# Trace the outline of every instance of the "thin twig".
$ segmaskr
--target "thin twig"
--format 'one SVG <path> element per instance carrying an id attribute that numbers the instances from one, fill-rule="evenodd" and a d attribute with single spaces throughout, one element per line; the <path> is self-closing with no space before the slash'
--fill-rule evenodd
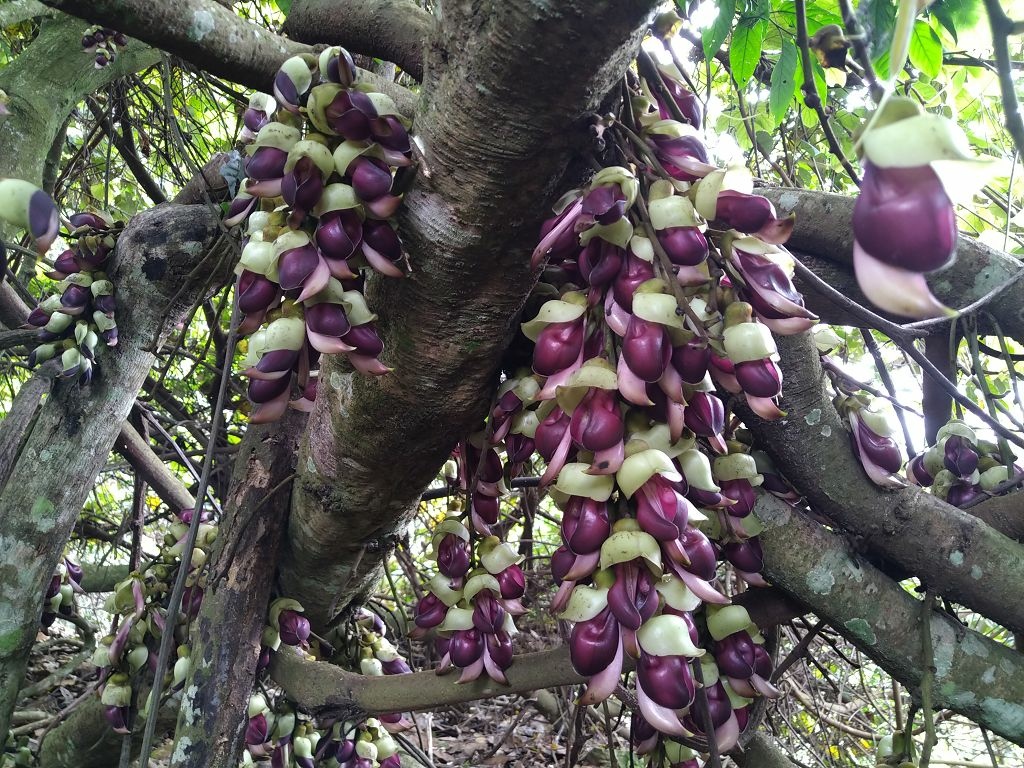
<path id="1" fill-rule="evenodd" d="M 935 594 L 929 589 L 921 606 L 921 635 L 923 658 L 922 680 L 920 686 L 921 706 L 925 727 L 925 736 L 918 768 L 928 768 L 931 752 L 936 740 L 932 702 L 932 686 L 936 670 L 935 666 L 931 630 L 931 616 L 935 601 Z"/>
<path id="2" fill-rule="evenodd" d="M 1024 118 L 1021 113 L 1020 106 L 1016 93 L 1008 39 L 1012 34 L 1019 33 L 1018 26 L 1006 14 L 999 0 L 984 0 L 993 40 L 993 47 L 1001 93 L 1006 128 L 1014 142 L 1018 156 L 1024 157 Z"/>

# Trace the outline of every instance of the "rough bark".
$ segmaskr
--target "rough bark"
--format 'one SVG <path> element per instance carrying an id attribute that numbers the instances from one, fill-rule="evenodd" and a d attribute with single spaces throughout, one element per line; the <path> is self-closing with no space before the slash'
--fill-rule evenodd
<path id="1" fill-rule="evenodd" d="M 207 285 L 219 261 L 208 252 L 219 231 L 215 214 L 205 207 L 167 205 L 137 216 L 121 236 L 109 273 L 118 290 L 119 345 L 98 355 L 99 370 L 90 387 L 81 387 L 73 381 L 61 382 L 40 410 L 0 497 L 4 516 L 0 529 L 0 732 L 6 731 L 30 647 L 36 634 L 41 607 L 41 597 L 99 469 L 103 465 L 155 357 L 153 350 Z"/>
<path id="2" fill-rule="evenodd" d="M 22 446 L 30 431 L 43 400 L 51 391 L 55 370 L 51 365 L 38 371 L 22 385 L 9 410 L 0 423 L 0 492 L 5 485 Z"/>
<path id="3" fill-rule="evenodd" d="M 287 57 L 313 51 L 310 46 L 296 42 L 239 17 L 229 8 L 209 0 L 180 0 L 156 3 L 151 0 L 46 0 L 47 5 L 86 20 L 111 26 L 131 37 L 143 41 L 186 60 L 210 73 L 258 90 L 269 91 L 278 68 Z M 411 108 L 412 98 L 409 92 L 369 72 L 361 71 L 360 78 L 388 92 L 405 112 Z M 345 39 L 333 41 L 344 45 Z"/>
<path id="4" fill-rule="evenodd" d="M 921 578 L 930 588 L 1015 630 L 1024 629 L 1024 603 L 1016 599 L 1024 579 L 1024 547 L 968 513 L 950 505 L 916 487 L 884 491 L 869 480 L 853 452 L 849 432 L 830 401 L 817 351 L 809 334 L 777 338 L 782 368 L 786 373 L 781 406 L 787 417 L 768 423 L 745 411 L 744 419 L 776 461 L 779 468 L 815 509 L 861 539 L 863 544 Z"/>
<path id="5" fill-rule="evenodd" d="M 806 264 L 839 291 L 865 306 L 871 306 L 857 285 L 852 268 L 852 214 L 855 198 L 813 191 L 784 188 L 762 188 L 757 191 L 773 201 L 781 216 L 796 211 L 796 224 L 787 246 L 804 258 Z M 961 236 L 958 245 L 957 259 L 951 266 L 929 278 L 929 284 L 937 297 L 954 308 L 965 307 L 1006 283 L 1023 269 L 1018 258 L 990 247 L 970 237 Z M 1004 333 L 1016 339 L 1024 339 L 1024 280 L 1019 280 L 994 298 L 986 308 L 998 321 Z M 809 306 L 829 322 L 859 326 L 858 321 L 839 313 L 833 305 L 810 286 L 798 280 L 797 287 L 804 292 Z M 904 323 L 902 318 L 889 318 Z"/>
<path id="6" fill-rule="evenodd" d="M 1024 542 L 1024 496 L 1019 492 L 1008 495 L 992 498 L 967 509 L 968 514 L 977 517 L 1010 538 Z"/>
<path id="7" fill-rule="evenodd" d="M 846 539 L 831 532 L 777 498 L 761 494 L 754 511 L 766 527 L 761 539 L 764 551 L 766 579 L 809 606 L 895 678 L 916 692 L 928 665 L 934 667 L 933 706 L 952 709 L 1017 744 L 1024 744 L 1024 655 L 967 628 L 947 614 L 933 610 L 929 617 L 933 654 L 930 665 L 924 657 L 921 625 L 922 603 L 873 566 L 856 557 Z"/>
<path id="8" fill-rule="evenodd" d="M 251 428 L 241 444 L 232 484 L 220 525 L 220 535 L 210 569 L 211 581 L 207 586 L 199 616 L 191 634 L 192 664 L 178 718 L 175 748 L 170 765 L 198 768 L 236 768 L 243 745 L 248 701 L 253 688 L 260 645 L 279 547 L 284 533 L 299 438 L 307 419 L 305 414 L 292 410 L 279 423 Z"/>
<path id="9" fill-rule="evenodd" d="M 418 81 L 422 79 L 425 44 L 434 26 L 434 17 L 409 0 L 358 0 L 346 2 L 342 13 L 336 0 L 298 0 L 293 3 L 282 31 L 293 39 L 309 44 L 320 43 L 332 44 L 343 39 L 349 51 L 393 62 Z"/>
<path id="10" fill-rule="evenodd" d="M 485 412 L 499 359 L 515 328 L 516 318 L 532 285 L 528 262 L 538 228 L 571 156 L 569 141 L 580 138 L 585 117 L 620 79 L 638 44 L 654 2 L 513 2 L 445 8 L 445 26 L 429 49 L 423 97 L 415 128 L 424 152 L 416 183 L 406 196 L 399 229 L 412 260 L 413 272 L 406 280 L 373 280 L 369 292 L 370 304 L 380 312 L 386 362 L 395 368 L 391 374 L 372 380 L 348 373 L 337 359 L 326 362 L 302 457 L 281 575 L 285 593 L 302 601 L 316 626 L 323 628 L 352 597 L 370 584 L 393 532 L 402 527 L 422 491 L 458 440 L 478 426 Z"/>

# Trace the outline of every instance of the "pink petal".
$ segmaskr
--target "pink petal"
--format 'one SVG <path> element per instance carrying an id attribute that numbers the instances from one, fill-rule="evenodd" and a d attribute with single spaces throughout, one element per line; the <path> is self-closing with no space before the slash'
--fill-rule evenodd
<path id="1" fill-rule="evenodd" d="M 931 293 L 924 274 L 893 267 L 871 256 L 855 241 L 854 246 L 854 267 L 858 283 L 867 298 L 878 308 L 897 315 L 918 319 L 924 319 L 956 315 L 957 313 L 939 302 Z"/>

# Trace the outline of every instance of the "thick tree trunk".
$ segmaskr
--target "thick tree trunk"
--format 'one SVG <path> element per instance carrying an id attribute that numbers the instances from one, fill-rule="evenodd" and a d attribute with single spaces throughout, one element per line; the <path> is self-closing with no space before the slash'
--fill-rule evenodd
<path id="1" fill-rule="evenodd" d="M 534 281 L 527 262 L 547 206 L 557 193 L 575 144 L 587 140 L 587 118 L 618 83 L 637 47 L 655 2 L 632 0 L 561 2 L 513 0 L 491 4 L 445 4 L 443 28 L 430 43 L 423 92 L 415 129 L 422 152 L 418 177 L 399 216 L 400 232 L 411 257 L 413 272 L 406 280 L 371 280 L 369 304 L 380 312 L 386 360 L 394 372 L 373 380 L 349 373 L 338 359 L 326 361 L 302 456 L 281 574 L 285 593 L 300 600 L 321 630 L 376 577 L 390 537 L 405 524 L 420 495 L 457 442 L 480 425 L 489 401 L 500 357 L 516 329 L 518 315 Z"/>
<path id="2" fill-rule="evenodd" d="M 110 275 L 118 291 L 119 346 L 99 353 L 97 374 L 90 386 L 82 388 L 74 381 L 62 381 L 42 406 L 0 496 L 0 605 L 0 733 L 6 732 L 30 648 L 38 628 L 42 596 L 95 477 L 105 460 L 155 359 L 154 352 L 166 334 L 208 285 L 210 276 L 228 265 L 209 249 L 219 233 L 217 217 L 208 207 L 167 205 L 136 216 L 120 238 Z"/>

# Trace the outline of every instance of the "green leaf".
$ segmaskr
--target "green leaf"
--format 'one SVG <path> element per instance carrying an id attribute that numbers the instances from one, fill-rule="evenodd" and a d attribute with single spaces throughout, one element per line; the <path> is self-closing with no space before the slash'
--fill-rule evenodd
<path id="1" fill-rule="evenodd" d="M 763 19 L 743 16 L 733 31 L 732 40 L 729 49 L 729 59 L 733 77 L 738 87 L 743 88 L 750 80 L 760 60 L 767 22 Z"/>
<path id="2" fill-rule="evenodd" d="M 914 25 L 910 42 L 909 55 L 912 65 L 930 78 L 936 78 L 941 71 L 943 53 L 941 41 L 936 33 L 925 21 L 917 20 Z"/>
<path id="3" fill-rule="evenodd" d="M 867 25 L 870 37 L 870 55 L 875 59 L 888 51 L 891 42 L 895 24 L 897 6 L 893 0 L 868 0 L 867 7 Z M 876 71 L 883 72 L 888 70 L 878 70 L 876 64 Z"/>
<path id="4" fill-rule="evenodd" d="M 786 115 L 796 90 L 797 50 L 793 41 L 783 39 L 780 56 L 771 74 L 769 105 L 774 124 L 778 125 Z"/>
<path id="5" fill-rule="evenodd" d="M 279 10 L 286 16 L 289 14 L 292 4 L 292 0 L 274 0 L 275 3 Z"/>
<path id="6" fill-rule="evenodd" d="M 722 0 L 718 5 L 718 15 L 712 25 L 706 28 L 702 34 L 702 45 L 705 58 L 710 60 L 719 50 L 727 37 L 732 27 L 732 22 L 736 9 L 736 0 Z"/>
<path id="7" fill-rule="evenodd" d="M 935 16 L 946 30 L 950 33 L 954 40 L 958 42 L 958 31 L 970 31 L 976 26 L 981 17 L 982 5 L 981 0 L 939 0 L 929 8 L 929 13 Z"/>

